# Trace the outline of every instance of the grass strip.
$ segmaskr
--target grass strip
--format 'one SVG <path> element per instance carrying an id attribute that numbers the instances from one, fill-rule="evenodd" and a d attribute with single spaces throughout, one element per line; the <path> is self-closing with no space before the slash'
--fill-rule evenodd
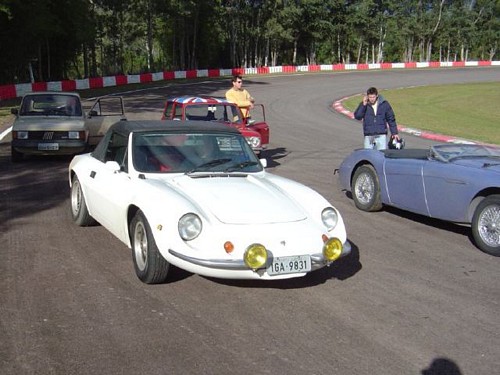
<path id="1" fill-rule="evenodd" d="M 387 99 L 395 111 L 397 123 L 404 126 L 465 139 L 494 144 L 500 144 L 500 82 L 489 82 L 485 83 L 474 83 L 415 87 L 390 90 L 382 90 L 378 93 Z M 347 99 L 343 102 L 343 106 L 350 111 L 354 111 L 361 100 L 361 95 Z"/>

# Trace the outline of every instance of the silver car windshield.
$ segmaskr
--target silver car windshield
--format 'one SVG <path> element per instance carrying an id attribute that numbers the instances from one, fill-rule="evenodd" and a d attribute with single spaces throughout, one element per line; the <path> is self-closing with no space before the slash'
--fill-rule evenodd
<path id="1" fill-rule="evenodd" d="M 238 172 L 250 173 L 262 171 L 262 166 L 243 136 L 239 135 L 230 135 L 199 133 L 195 134 L 140 133 L 135 133 L 132 144 L 132 157 L 134 169 L 140 172 L 157 173 L 174 173 L 221 172 L 225 173 Z"/>
<path id="2" fill-rule="evenodd" d="M 42 95 L 26 95 L 23 99 L 19 114 L 21 116 L 71 116 L 82 117 L 82 110 L 81 103 L 78 97 L 73 95 L 55 94 L 44 94 Z"/>
<path id="3" fill-rule="evenodd" d="M 474 144 L 447 144 L 445 145 L 436 145 L 431 147 L 431 154 L 437 159 L 446 162 L 453 161 L 451 160 L 459 158 L 480 157 L 485 157 L 500 158 L 500 147 L 487 146 Z"/>

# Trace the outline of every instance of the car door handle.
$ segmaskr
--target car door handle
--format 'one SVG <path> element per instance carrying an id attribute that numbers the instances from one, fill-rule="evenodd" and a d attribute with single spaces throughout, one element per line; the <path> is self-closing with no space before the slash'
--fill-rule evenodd
<path id="1" fill-rule="evenodd" d="M 91 178 L 95 178 L 96 172 L 95 171 L 91 171 L 90 176 Z"/>
<path id="2" fill-rule="evenodd" d="M 465 185 L 466 183 L 465 181 L 456 179 L 445 179 L 446 183 L 455 184 Z"/>

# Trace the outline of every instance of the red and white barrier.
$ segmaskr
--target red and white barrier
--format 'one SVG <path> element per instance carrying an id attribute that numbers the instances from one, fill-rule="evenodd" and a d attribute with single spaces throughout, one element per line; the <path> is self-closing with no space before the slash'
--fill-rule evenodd
<path id="1" fill-rule="evenodd" d="M 207 77 L 211 78 L 229 76 L 236 74 L 249 75 L 280 74 L 303 72 L 360 70 L 401 69 L 430 68 L 466 67 L 489 66 L 500 66 L 500 61 L 461 61 L 457 62 L 421 62 L 399 63 L 355 64 L 335 64 L 288 66 L 282 66 L 251 68 L 209 69 L 178 71 L 170 71 L 132 75 L 120 75 L 104 77 L 95 77 L 86 79 L 14 84 L 0 86 L 0 100 L 11 99 L 21 97 L 27 92 L 40 91 L 70 91 L 91 89 L 141 83 L 181 79 L 189 79 Z"/>

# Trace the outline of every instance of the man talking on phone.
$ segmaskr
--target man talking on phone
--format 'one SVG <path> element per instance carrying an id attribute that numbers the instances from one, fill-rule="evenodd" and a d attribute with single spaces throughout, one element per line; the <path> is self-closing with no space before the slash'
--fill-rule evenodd
<path id="1" fill-rule="evenodd" d="M 399 141 L 397 125 L 394 112 L 388 101 L 378 94 L 378 90 L 374 87 L 370 87 L 364 96 L 362 101 L 358 106 L 354 113 L 354 117 L 358 120 L 363 120 L 364 148 L 382 150 L 386 149 L 387 143 L 387 128 L 389 127 L 392 137 Z"/>

